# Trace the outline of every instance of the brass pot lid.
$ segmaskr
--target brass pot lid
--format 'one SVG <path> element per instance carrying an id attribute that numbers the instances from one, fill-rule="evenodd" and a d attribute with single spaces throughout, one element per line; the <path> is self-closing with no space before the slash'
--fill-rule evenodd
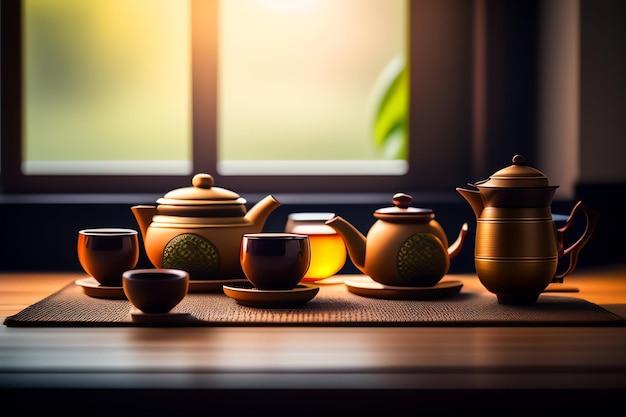
<path id="1" fill-rule="evenodd" d="M 190 217 L 240 217 L 246 214 L 246 200 L 234 192 L 226 189 L 214 186 L 214 179 L 212 175 L 205 173 L 199 173 L 194 176 L 192 180 L 192 186 L 171 190 L 162 197 L 157 200 L 158 205 L 157 210 L 159 214 L 168 215 Z"/>
<path id="2" fill-rule="evenodd" d="M 423 208 L 411 207 L 412 197 L 411 195 L 403 193 L 398 193 L 393 196 L 392 201 L 395 206 L 378 209 L 374 213 L 374 217 L 384 220 L 396 222 L 426 222 L 434 218 L 435 216 L 431 208 Z"/>
<path id="3" fill-rule="evenodd" d="M 489 179 L 474 184 L 479 187 L 494 188 L 542 188 L 549 187 L 548 179 L 544 173 L 539 170 L 525 164 L 525 159 L 522 155 L 516 154 L 512 159 L 513 164 L 498 171 L 491 175 Z"/>

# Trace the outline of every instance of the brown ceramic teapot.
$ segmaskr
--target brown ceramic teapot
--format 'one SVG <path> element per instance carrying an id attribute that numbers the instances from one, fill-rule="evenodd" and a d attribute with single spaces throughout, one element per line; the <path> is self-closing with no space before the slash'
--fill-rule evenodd
<path id="1" fill-rule="evenodd" d="M 489 179 L 470 185 L 476 189 L 455 188 L 473 208 L 477 221 L 474 256 L 476 272 L 482 284 L 491 292 L 496 294 L 500 304 L 521 304 L 534 303 L 550 282 L 562 282 L 564 277 L 574 271 L 580 251 L 590 238 L 598 219 L 598 214 L 580 202 L 576 204 L 564 226 L 557 229 L 552 217 L 551 204 L 557 186 L 549 185 L 548 180 L 542 172 L 526 165 L 523 155 L 515 155 L 512 160 L 513 164 L 494 173 Z M 586 228 L 578 240 L 568 248 L 564 248 L 564 235 L 570 228 L 577 213 L 583 213 L 586 217 Z M 570 263 L 566 271 L 557 275 L 558 261 L 566 254 L 570 254 Z"/>
<path id="2" fill-rule="evenodd" d="M 207 280 L 240 279 L 244 277 L 239 260 L 239 252 L 243 234 L 261 232 L 269 214 L 281 204 L 271 194 L 261 200 L 247 212 L 246 201 L 233 191 L 214 186 L 214 178 L 209 174 L 202 173 L 194 176 L 192 182 L 193 186 L 172 190 L 157 200 L 158 206 L 146 205 L 138 205 L 131 208 L 141 231 L 147 256 L 155 268 L 178 269 L 188 271 L 191 280 Z"/>
<path id="3" fill-rule="evenodd" d="M 399 193 L 393 196 L 393 207 L 382 208 L 375 211 L 374 216 L 378 219 L 371 227 L 366 237 L 339 215 L 325 222 L 342 236 L 353 264 L 363 273 L 379 283 L 392 286 L 426 287 L 436 285 L 449 270 L 450 262 L 460 251 L 468 230 L 468 224 L 464 223 L 456 241 L 449 248 L 447 236 L 441 225 L 435 219 L 432 209 L 409 207 L 413 197 L 407 194 Z"/>

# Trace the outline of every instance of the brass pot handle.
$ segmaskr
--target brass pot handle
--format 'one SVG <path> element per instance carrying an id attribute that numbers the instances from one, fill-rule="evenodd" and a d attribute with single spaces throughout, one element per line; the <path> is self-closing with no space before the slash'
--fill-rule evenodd
<path id="1" fill-rule="evenodd" d="M 563 227 L 557 229 L 559 259 L 568 254 L 570 255 L 570 263 L 568 269 L 564 272 L 554 276 L 551 282 L 556 283 L 562 283 L 564 277 L 571 273 L 575 269 L 580 251 L 588 241 L 593 233 L 597 224 L 600 214 L 592 210 L 582 203 L 582 201 L 578 201 Z M 585 230 L 578 240 L 566 249 L 563 248 L 564 244 L 564 235 L 569 229 L 573 223 L 575 217 L 578 212 L 584 213 L 586 218 L 586 226 Z"/>

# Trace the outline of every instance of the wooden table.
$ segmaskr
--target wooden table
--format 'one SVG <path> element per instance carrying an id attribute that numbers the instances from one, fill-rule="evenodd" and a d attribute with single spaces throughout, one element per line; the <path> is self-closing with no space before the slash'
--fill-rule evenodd
<path id="1" fill-rule="evenodd" d="M 626 396 L 626 327 L 464 327 L 378 328 L 288 327 L 130 328 L 10 328 L 0 327 L 0 388 L 4 404 L 27 390 L 33 401 L 18 400 L 22 411 L 67 411 L 87 400 L 99 403 L 94 411 L 112 412 L 120 409 L 120 401 L 137 400 L 123 409 L 195 411 L 236 410 L 235 416 L 264 409 L 279 415 L 277 404 L 307 412 L 362 412 L 470 410 L 508 414 L 507 410 L 536 412 L 539 403 L 560 410 L 603 412 L 622 409 Z M 579 288 L 579 292 L 562 293 L 592 301 L 626 317 L 626 263 L 574 271 L 559 288 Z M 69 273 L 1 273 L 0 278 L 0 315 L 3 319 L 46 296 L 85 274 Z M 485 291 L 475 275 L 456 275 L 464 284 L 464 291 Z M 115 394 L 115 401 L 103 400 L 102 389 Z"/>

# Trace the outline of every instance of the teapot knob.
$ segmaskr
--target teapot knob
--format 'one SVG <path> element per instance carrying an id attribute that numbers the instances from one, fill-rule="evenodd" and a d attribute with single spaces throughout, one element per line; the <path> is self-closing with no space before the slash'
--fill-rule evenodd
<path id="1" fill-rule="evenodd" d="M 516 154 L 512 159 L 513 164 L 516 165 L 524 165 L 525 163 L 525 159 L 522 155 Z"/>
<path id="2" fill-rule="evenodd" d="M 403 193 L 396 193 L 393 197 L 393 203 L 396 207 L 405 209 L 409 207 L 412 201 L 412 197 L 410 195 Z"/>
<path id="3" fill-rule="evenodd" d="M 210 189 L 214 184 L 214 178 L 209 174 L 203 173 L 199 173 L 194 176 L 192 180 L 192 184 L 194 187 L 206 189 Z"/>

